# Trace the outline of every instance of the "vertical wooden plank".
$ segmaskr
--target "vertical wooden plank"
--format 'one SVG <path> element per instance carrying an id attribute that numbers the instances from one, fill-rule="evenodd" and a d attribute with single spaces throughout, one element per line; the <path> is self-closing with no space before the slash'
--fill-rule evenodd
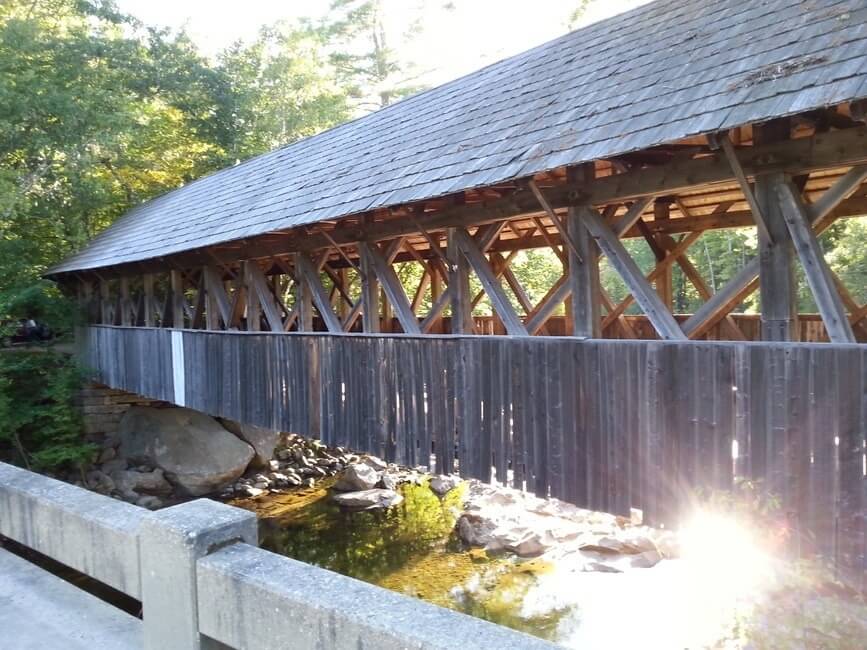
<path id="1" fill-rule="evenodd" d="M 491 481 L 492 451 L 492 398 L 493 382 L 492 349 L 491 340 L 487 337 L 475 340 L 475 347 L 479 354 L 478 371 L 475 373 L 479 381 L 480 391 L 480 415 L 479 440 L 475 448 L 477 467 L 477 478 L 486 482 Z"/>
<path id="2" fill-rule="evenodd" d="M 605 473 L 605 461 L 602 442 L 604 437 L 604 432 L 601 425 L 601 416 L 603 405 L 609 401 L 601 394 L 602 388 L 600 378 L 600 374 L 602 370 L 600 363 L 600 350 L 605 345 L 601 341 L 585 342 L 584 351 L 583 382 L 586 388 L 585 392 L 586 398 L 584 406 L 586 429 L 588 433 L 587 475 L 588 479 L 588 508 L 597 509 L 604 507 Z"/>
<path id="3" fill-rule="evenodd" d="M 589 466 L 589 426 L 587 414 L 588 406 L 588 383 L 586 379 L 584 369 L 589 345 L 585 342 L 570 345 L 572 351 L 569 357 L 570 367 L 567 381 L 571 381 L 571 387 L 572 407 L 571 416 L 573 423 L 571 431 L 573 436 L 572 451 L 572 461 L 574 489 L 572 496 L 572 502 L 581 507 L 587 507 L 589 503 L 589 489 L 590 485 Z"/>
<path id="4" fill-rule="evenodd" d="M 461 393 L 459 391 L 458 367 L 460 351 L 460 345 L 458 341 L 452 340 L 440 340 L 442 351 L 439 357 L 443 362 L 442 384 L 443 388 L 444 410 L 444 422 L 442 442 L 438 451 L 438 471 L 446 473 L 453 472 L 455 468 L 454 462 L 456 447 L 459 440 L 459 409 L 455 403 Z"/>
<path id="5" fill-rule="evenodd" d="M 838 435 L 839 499 L 837 504 L 838 560 L 841 576 L 852 586 L 860 589 L 864 584 L 865 518 L 867 511 L 864 486 L 865 423 L 861 416 L 865 392 L 865 373 L 862 364 L 863 351 L 847 346 L 838 348 L 834 351 L 836 374 L 838 381 L 838 414 L 839 422 Z"/>
<path id="6" fill-rule="evenodd" d="M 546 411 L 548 483 L 550 495 L 562 499 L 565 495 L 563 456 L 563 409 L 562 370 L 560 360 L 560 347 L 555 340 L 547 341 L 540 341 L 542 348 L 541 354 L 547 368 L 546 395 L 547 407 Z"/>
<path id="7" fill-rule="evenodd" d="M 534 387 L 533 394 L 534 415 L 533 422 L 533 459 L 534 473 L 533 490 L 538 497 L 547 497 L 549 493 L 549 461 L 547 413 L 550 406 L 547 393 L 547 373 L 544 340 L 533 340 L 533 377 L 532 382 Z"/>
<path id="8" fill-rule="evenodd" d="M 518 343 L 512 347 L 509 372 L 511 376 L 512 432 L 511 437 L 512 452 L 511 456 L 514 488 L 521 490 L 525 489 L 526 475 L 526 452 L 527 406 L 526 402 L 527 384 L 527 345 L 523 343 Z"/>

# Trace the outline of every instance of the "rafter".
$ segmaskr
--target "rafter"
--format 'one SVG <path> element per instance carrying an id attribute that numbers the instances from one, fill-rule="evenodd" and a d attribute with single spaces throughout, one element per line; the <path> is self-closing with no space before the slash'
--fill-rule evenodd
<path id="1" fill-rule="evenodd" d="M 464 230 L 456 229 L 455 234 L 456 243 L 467 260 L 484 288 L 497 314 L 501 320 L 508 334 L 519 336 L 528 336 L 527 331 L 504 292 L 500 283 L 491 270 L 490 265 L 476 244 Z"/>
<path id="2" fill-rule="evenodd" d="M 716 139 L 716 141 L 722 149 L 731 167 L 733 173 L 749 206 L 758 230 L 769 242 L 773 242 L 764 216 L 742 166 L 732 143 L 727 134 L 720 134 Z"/>
<path id="3" fill-rule="evenodd" d="M 724 287 L 720 289 L 689 318 L 683 324 L 683 329 L 690 338 L 697 338 L 703 335 L 721 318 L 758 288 L 759 264 L 758 259 L 752 259 Z M 867 164 L 852 169 L 839 179 L 813 204 L 807 208 L 809 219 L 815 234 L 819 235 L 833 223 L 833 210 L 867 179 Z"/>
<path id="4" fill-rule="evenodd" d="M 811 224 L 810 216 L 800 197 L 800 194 L 788 178 L 784 178 L 776 185 L 775 190 L 782 204 L 785 223 L 792 238 L 795 250 L 799 257 L 808 283 L 831 341 L 837 343 L 855 343 L 855 338 L 847 317 L 846 312 L 820 245 Z"/>
<path id="5" fill-rule="evenodd" d="M 676 321 L 647 282 L 636 264 L 616 235 L 606 223 L 601 215 L 592 208 L 584 207 L 581 216 L 597 244 L 630 289 L 634 297 L 662 339 L 681 340 L 686 338 Z"/>
<path id="6" fill-rule="evenodd" d="M 414 334 L 421 334 L 417 318 L 411 308 L 408 298 L 393 268 L 376 245 L 364 241 L 360 246 L 364 251 L 377 278 L 381 284 L 382 288 L 395 311 L 395 315 L 405 333 Z"/>
<path id="7" fill-rule="evenodd" d="M 342 327 L 340 321 L 334 312 L 330 301 L 320 278 L 318 269 L 304 254 L 298 254 L 295 259 L 295 267 L 298 281 L 303 284 L 324 323 L 328 332 L 342 332 Z"/>

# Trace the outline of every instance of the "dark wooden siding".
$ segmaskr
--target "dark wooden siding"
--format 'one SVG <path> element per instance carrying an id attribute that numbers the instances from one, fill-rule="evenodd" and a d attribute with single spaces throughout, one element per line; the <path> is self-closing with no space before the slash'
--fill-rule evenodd
<path id="1" fill-rule="evenodd" d="M 672 522 L 687 509 L 698 490 L 730 488 L 736 476 L 758 480 L 780 499 L 782 508 L 807 545 L 863 575 L 867 569 L 865 447 L 867 431 L 867 346 L 593 340 L 546 337 L 535 338 L 296 334 L 183 331 L 185 404 L 201 411 L 267 427 L 317 436 L 327 443 L 367 451 L 404 465 L 426 465 L 435 453 L 436 470 L 503 482 L 596 509 L 627 515 L 630 507 L 641 508 L 649 521 Z M 93 327 L 81 331 L 82 357 L 102 382 L 150 397 L 173 401 L 171 331 L 139 328 Z M 740 448 L 736 462 L 731 454 L 734 439 Z"/>

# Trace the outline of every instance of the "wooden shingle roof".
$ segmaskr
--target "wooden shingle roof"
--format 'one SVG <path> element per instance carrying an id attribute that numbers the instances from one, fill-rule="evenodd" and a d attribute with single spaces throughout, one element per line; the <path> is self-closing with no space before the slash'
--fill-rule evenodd
<path id="1" fill-rule="evenodd" d="M 50 271 L 54 274 L 141 261 L 266 233 L 489 185 L 560 167 L 617 155 L 697 135 L 867 97 L 867 2 L 863 0 L 659 0 L 630 12 L 602 21 L 356 120 L 205 177 L 144 204 L 129 212 L 79 252 Z"/>

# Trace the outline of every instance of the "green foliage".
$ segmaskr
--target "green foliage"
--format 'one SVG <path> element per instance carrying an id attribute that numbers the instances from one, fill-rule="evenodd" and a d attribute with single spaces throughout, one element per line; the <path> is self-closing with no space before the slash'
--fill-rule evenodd
<path id="1" fill-rule="evenodd" d="M 270 28 L 263 28 L 255 42 L 247 46 L 237 43 L 220 55 L 218 70 L 225 84 L 224 91 L 219 95 L 216 118 L 222 126 L 219 144 L 232 160 L 241 160 L 316 133 L 348 118 L 349 110 L 345 92 L 338 85 L 323 49 L 321 35 L 308 28 L 298 28 L 282 23 Z"/>
<path id="2" fill-rule="evenodd" d="M 74 395 L 81 385 L 82 374 L 69 356 L 50 351 L 4 350 L 0 353 L 0 458 L 44 470 L 82 466 L 92 458 L 96 446 L 83 441 L 81 415 L 73 405 Z"/>
<path id="3" fill-rule="evenodd" d="M 316 27 L 317 32 L 330 44 L 331 60 L 336 69 L 339 81 L 362 110 L 376 110 L 423 89 L 418 80 L 422 73 L 415 62 L 403 56 L 403 47 L 422 32 L 424 21 L 434 11 L 453 11 L 453 3 L 430 0 L 418 0 L 414 5 L 410 17 L 406 23 L 395 22 L 390 17 L 405 10 L 405 3 L 394 0 L 333 0 L 326 16 Z"/>
<path id="4" fill-rule="evenodd" d="M 37 313 L 19 309 L 27 304 L 49 317 L 48 304 L 34 305 L 35 296 L 59 297 L 57 291 L 46 291 L 38 280 L 47 269 L 71 253 L 133 206 L 220 168 L 339 123 L 348 117 L 346 95 L 322 51 L 321 37 L 308 28 L 284 26 L 264 32 L 250 47 L 233 46 L 214 65 L 206 60 L 186 36 L 148 28 L 119 12 L 111 2 L 74 0 L 8 0 L 0 6 L 0 319 L 12 313 L 37 318 Z M 70 318 L 52 312 L 48 324 L 55 329 L 67 326 Z M 64 304 L 53 311 L 70 311 Z"/>
<path id="5" fill-rule="evenodd" d="M 55 284 L 45 280 L 41 280 L 32 284 L 5 292 L 0 294 L 0 322 L 5 322 L 15 328 L 21 319 L 31 318 L 49 325 L 56 337 L 62 337 L 71 333 L 74 326 L 78 321 L 78 307 L 74 302 L 63 296 Z"/>

